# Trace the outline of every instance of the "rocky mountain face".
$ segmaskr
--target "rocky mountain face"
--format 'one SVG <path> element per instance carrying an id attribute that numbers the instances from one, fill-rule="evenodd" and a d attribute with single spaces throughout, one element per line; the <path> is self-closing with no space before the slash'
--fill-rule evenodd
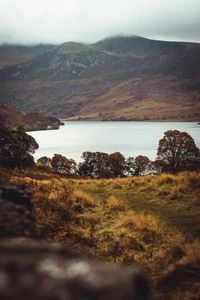
<path id="1" fill-rule="evenodd" d="M 163 120 L 178 121 L 198 121 L 200 117 L 200 44 L 182 43 L 155 41 L 134 36 L 132 37 L 115 37 L 103 40 L 95 44 L 87 45 L 71 42 L 60 45 L 38 55 L 26 62 L 13 66 L 7 67 L 0 71 L 0 86 L 1 92 L 0 103 L 15 109 L 30 111 L 36 110 L 40 112 L 51 113 L 59 117 L 77 119 L 118 120 L 146 120 L 159 121 Z"/>

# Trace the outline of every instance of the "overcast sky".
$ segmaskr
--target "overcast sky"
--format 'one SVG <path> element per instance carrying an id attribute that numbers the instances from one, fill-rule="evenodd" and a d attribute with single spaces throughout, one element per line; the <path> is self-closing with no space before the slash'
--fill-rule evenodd
<path id="1" fill-rule="evenodd" d="M 109 36 L 118 35 L 138 35 L 155 39 L 200 42 L 200 0 L 0 0 L 0 44 L 5 42 L 22 44 L 53 43 L 59 44 L 69 41 L 92 43 Z"/>

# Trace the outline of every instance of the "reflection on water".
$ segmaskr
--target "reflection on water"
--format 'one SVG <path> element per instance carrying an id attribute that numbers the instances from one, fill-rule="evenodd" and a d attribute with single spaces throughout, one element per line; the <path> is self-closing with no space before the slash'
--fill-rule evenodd
<path id="1" fill-rule="evenodd" d="M 159 140 L 163 137 L 166 130 L 175 130 L 175 129 L 188 132 L 195 140 L 197 146 L 200 147 L 200 126 L 193 122 L 142 122 L 91 122 L 76 122 L 71 121 L 65 122 L 65 126 L 61 126 L 60 130 L 27 132 L 34 137 L 40 146 L 35 155 L 33 156 L 37 159 L 42 156 L 52 157 L 56 153 L 61 154 L 78 162 L 81 161 L 81 154 L 85 151 L 96 151 L 109 153 L 120 152 L 126 157 L 135 157 L 138 155 L 144 155 L 153 160 L 155 159 Z"/>

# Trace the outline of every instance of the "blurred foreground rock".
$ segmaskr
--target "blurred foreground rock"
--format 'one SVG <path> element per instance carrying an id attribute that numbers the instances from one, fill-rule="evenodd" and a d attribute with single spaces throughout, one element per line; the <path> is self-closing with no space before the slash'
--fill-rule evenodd
<path id="1" fill-rule="evenodd" d="M 31 194 L 29 190 L 22 184 L 10 184 L 6 179 L 1 176 L 0 183 L 0 238 L 27 237 L 35 239 L 38 239 L 40 234 L 35 222 L 35 220 L 32 214 L 32 208 L 30 200 Z"/>
<path id="2" fill-rule="evenodd" d="M 30 195 L 29 191 L 23 186 L 10 184 L 6 181 L 0 179 L 0 236 L 1 240 L 0 245 L 0 299 L 3 300 L 92 300 L 109 300 L 113 299 L 118 300 L 142 300 L 149 299 L 149 288 L 148 281 L 142 270 L 136 267 L 114 266 L 110 266 L 87 258 L 62 245 L 48 245 L 41 241 L 37 241 L 39 234 L 33 217 L 31 213 L 31 207 L 29 199 Z"/>
<path id="3" fill-rule="evenodd" d="M 13 240 L 0 242 L 0 300 L 22 299 L 39 300 L 56 300 L 103 299 L 107 300 L 114 299 L 119 300 L 128 299 L 148 299 L 148 285 L 144 274 L 137 268 L 117 266 L 107 266 L 101 263 L 85 258 L 63 246 L 49 246 L 41 242 L 29 241 L 21 241 L 17 243 Z"/>

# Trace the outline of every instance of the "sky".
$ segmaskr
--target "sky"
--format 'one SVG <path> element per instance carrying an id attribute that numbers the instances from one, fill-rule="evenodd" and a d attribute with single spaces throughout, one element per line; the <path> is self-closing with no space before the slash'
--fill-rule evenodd
<path id="1" fill-rule="evenodd" d="M 6 43 L 17 44 L 29 44 L 48 43 L 59 44 L 70 41 L 89 43 L 94 43 L 104 38 L 117 35 L 137 35 L 153 39 L 173 41 L 181 41 L 200 42 L 200 0 L 98 0 L 0 0 L 0 44 Z"/>

